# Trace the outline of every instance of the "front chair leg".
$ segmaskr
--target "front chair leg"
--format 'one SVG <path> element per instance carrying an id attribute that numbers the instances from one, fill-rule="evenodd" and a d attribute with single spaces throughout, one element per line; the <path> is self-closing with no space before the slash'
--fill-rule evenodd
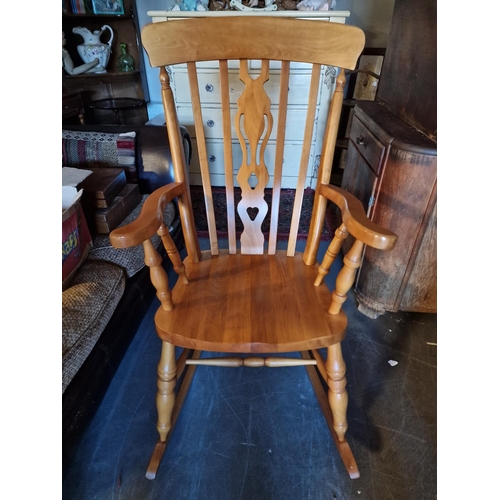
<path id="1" fill-rule="evenodd" d="M 167 435 L 171 428 L 171 417 L 175 399 L 174 389 L 176 382 L 176 371 L 175 346 L 163 340 L 161 358 L 158 367 L 158 390 L 156 400 L 158 415 L 157 427 L 161 441 L 166 441 Z"/>
<path id="2" fill-rule="evenodd" d="M 346 416 L 348 397 L 346 389 L 346 376 L 345 378 L 346 366 L 342 354 L 340 342 L 327 348 L 327 358 L 326 365 L 328 382 L 328 398 L 333 416 L 333 426 L 340 442 L 344 441 L 346 432 L 348 427 Z"/>
<path id="3" fill-rule="evenodd" d="M 160 437 L 160 439 L 155 448 L 148 467 L 146 475 L 147 479 L 154 479 L 162 456 L 165 450 L 167 437 L 172 425 L 172 412 L 175 400 L 176 371 L 175 346 L 163 340 L 161 358 L 158 367 L 158 390 L 156 400 L 158 416 L 157 427 Z"/>

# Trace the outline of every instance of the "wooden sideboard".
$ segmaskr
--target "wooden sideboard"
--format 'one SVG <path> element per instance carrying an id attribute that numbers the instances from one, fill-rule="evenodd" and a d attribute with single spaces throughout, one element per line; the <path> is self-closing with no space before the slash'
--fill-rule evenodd
<path id="1" fill-rule="evenodd" d="M 212 185 L 225 185 L 224 152 L 219 67 L 218 61 L 198 62 L 200 98 L 204 125 L 204 133 L 207 150 Z M 290 67 L 290 79 L 288 100 L 290 107 L 287 118 L 284 155 L 285 159 L 282 182 L 282 188 L 296 188 L 299 169 L 311 77 L 311 65 L 303 63 L 292 63 Z M 328 109 L 336 82 L 337 68 L 322 66 L 316 109 L 315 125 L 305 187 L 315 188 Z M 225 11 L 192 12 L 170 11 L 147 11 L 153 22 L 171 22 L 177 18 L 248 16 L 258 17 L 265 16 L 295 17 L 313 19 L 319 22 L 334 22 L 344 24 L 346 19 L 350 15 L 349 11 L 275 11 L 271 12 Z M 172 89 L 176 98 L 177 110 L 180 123 L 188 129 L 193 140 L 193 157 L 189 173 L 191 184 L 201 185 L 201 176 L 197 148 L 197 140 L 191 104 L 188 73 L 186 65 L 176 65 L 169 68 Z M 280 62 L 270 61 L 270 78 L 264 87 L 271 100 L 271 112 L 274 118 L 275 125 L 265 152 L 266 165 L 274 164 L 276 141 L 276 129 L 281 69 Z M 245 86 L 239 79 L 239 61 L 229 61 L 230 102 L 232 122 L 237 112 L 237 99 Z M 239 166 L 242 161 L 242 153 L 234 126 L 232 130 L 233 146 L 233 166 Z M 261 72 L 261 61 L 249 60 L 248 65 L 249 74 L 256 78 Z M 152 124 L 164 124 L 164 116 L 160 115 L 148 122 Z M 273 177 L 271 169 L 268 187 L 273 186 Z"/>
<path id="2" fill-rule="evenodd" d="M 369 218 L 375 222 L 390 229 L 398 235 L 398 241 L 393 251 L 385 252 L 367 247 L 358 273 L 355 287 L 359 310 L 368 316 L 374 318 L 387 311 L 437 312 L 437 279 L 436 234 L 437 220 L 436 205 L 437 161 L 436 143 L 404 121 L 380 102 L 365 101 L 356 105 L 350 133 L 347 160 L 341 187 L 359 198 L 363 203 Z"/>

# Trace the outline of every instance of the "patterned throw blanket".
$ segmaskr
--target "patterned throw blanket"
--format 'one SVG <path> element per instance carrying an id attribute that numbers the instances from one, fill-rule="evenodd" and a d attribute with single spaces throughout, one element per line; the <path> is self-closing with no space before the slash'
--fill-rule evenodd
<path id="1" fill-rule="evenodd" d="M 91 168 L 116 167 L 124 169 L 128 182 L 137 183 L 137 177 L 135 159 L 135 132 L 119 133 L 114 133 L 83 131 L 78 131 L 62 130 L 62 162 L 63 166 L 83 168 Z"/>
<path id="2" fill-rule="evenodd" d="M 291 223 L 295 193 L 294 189 L 282 189 L 279 208 L 278 240 L 287 240 Z M 218 238 L 228 238 L 226 207 L 226 192 L 224 187 L 212 187 L 217 233 Z M 200 237 L 208 237 L 208 226 L 204 201 L 203 190 L 201 186 L 191 186 L 191 194 L 197 232 Z M 315 191 L 308 187 L 304 192 L 303 202 L 298 231 L 298 239 L 306 239 L 308 234 L 310 220 L 312 212 Z M 328 204 L 321 240 L 332 240 L 337 225 L 338 217 L 337 208 Z M 270 228 L 270 208 L 262 224 L 262 230 L 267 239 Z M 236 210 L 236 232 L 238 237 L 242 232 L 244 227 Z M 265 200 L 271 207 L 272 189 L 265 189 Z M 240 188 L 235 188 L 235 208 L 241 199 L 241 192 Z"/>

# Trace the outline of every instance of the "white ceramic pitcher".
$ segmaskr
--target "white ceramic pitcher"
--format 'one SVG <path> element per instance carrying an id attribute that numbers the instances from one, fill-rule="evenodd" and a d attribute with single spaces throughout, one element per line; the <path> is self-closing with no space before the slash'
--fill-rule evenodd
<path id="1" fill-rule="evenodd" d="M 111 45 L 114 35 L 112 28 L 107 25 L 103 25 L 100 30 L 90 31 L 84 27 L 74 27 L 72 32 L 83 37 L 83 43 L 77 46 L 77 51 L 84 63 L 88 63 L 93 61 L 97 58 L 102 69 L 100 72 L 104 73 L 108 64 L 111 52 Z M 102 43 L 100 40 L 101 35 L 106 29 L 110 31 L 110 40 L 106 43 Z"/>

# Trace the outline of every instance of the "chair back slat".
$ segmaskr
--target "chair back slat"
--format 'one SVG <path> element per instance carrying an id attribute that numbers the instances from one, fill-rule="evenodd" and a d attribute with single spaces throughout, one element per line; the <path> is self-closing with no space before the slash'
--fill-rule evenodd
<path id="1" fill-rule="evenodd" d="M 200 169 L 203 187 L 210 242 L 210 246 L 212 255 L 218 255 L 218 245 L 212 191 L 206 146 L 200 98 L 196 63 L 188 61 L 187 66 L 193 114 L 198 147 Z"/>
<path id="2" fill-rule="evenodd" d="M 227 216 L 228 232 L 229 254 L 236 254 L 236 224 L 235 215 L 233 165 L 232 150 L 232 135 L 230 109 L 230 96 L 229 83 L 228 64 L 227 60 L 219 60 L 219 66 L 221 97 L 222 118 L 223 128 L 224 160 L 226 191 Z"/>
<path id="3" fill-rule="evenodd" d="M 281 68 L 278 116 L 276 143 L 276 151 L 274 169 L 273 191 L 272 196 L 269 240 L 268 245 L 268 253 L 273 256 L 276 252 L 279 207 L 284 156 L 285 130 L 288 102 L 288 92 L 290 69 L 290 65 L 289 61 L 282 61 Z"/>
<path id="4" fill-rule="evenodd" d="M 238 213 L 243 224 L 243 231 L 240 238 L 241 252 L 245 254 L 264 254 L 264 235 L 262 231 L 262 224 L 269 208 L 264 198 L 265 189 L 269 179 L 269 172 L 264 160 L 265 151 L 271 132 L 273 124 L 273 118 L 271 112 L 271 101 L 264 88 L 264 84 L 269 80 L 269 60 L 262 60 L 260 75 L 254 79 L 249 75 L 247 61 L 241 59 L 239 76 L 245 87 L 238 100 L 238 109 L 235 119 L 235 127 L 243 154 L 242 162 L 237 175 L 237 180 L 241 190 L 241 199 L 237 206 Z"/>
<path id="5" fill-rule="evenodd" d="M 295 250 L 301 210 L 303 199 L 307 170 L 309 162 L 316 110 L 316 106 L 321 70 L 321 65 L 317 64 L 313 64 L 311 78 L 307 112 L 304 133 L 304 137 L 300 163 L 300 168 L 298 178 L 293 210 L 287 250 L 287 256 L 294 256 Z"/>

